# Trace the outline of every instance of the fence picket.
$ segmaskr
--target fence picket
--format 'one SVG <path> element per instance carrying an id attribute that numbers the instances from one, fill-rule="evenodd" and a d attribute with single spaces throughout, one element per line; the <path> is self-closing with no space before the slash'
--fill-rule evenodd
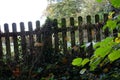
<path id="1" fill-rule="evenodd" d="M 108 28 L 107 27 L 104 31 L 104 34 L 105 38 L 109 36 L 109 32 L 110 33 Z M 108 14 L 104 14 L 104 25 L 108 19 Z"/>
<path id="2" fill-rule="evenodd" d="M 13 23 L 12 25 L 13 35 L 14 33 L 13 38 L 14 50 L 15 57 L 15 61 L 17 61 L 18 63 L 19 59 L 19 53 L 18 46 L 17 33 L 16 35 L 17 32 L 16 23 Z"/>
<path id="3" fill-rule="evenodd" d="M 28 28 L 30 32 L 29 37 L 29 46 L 30 52 L 32 55 L 33 52 L 33 50 L 34 46 L 33 48 L 34 44 L 34 41 L 32 31 L 33 33 L 32 22 L 28 22 Z"/>
<path id="4" fill-rule="evenodd" d="M 101 27 L 99 21 L 99 15 L 95 15 L 95 23 L 96 23 L 94 28 L 95 28 L 96 37 L 96 41 L 101 41 L 101 37 L 100 33 Z"/>
<path id="5" fill-rule="evenodd" d="M 80 56 L 84 56 L 85 50 L 84 52 L 84 47 L 81 47 L 85 44 L 84 43 L 83 30 L 83 25 L 82 27 L 83 20 L 81 16 L 79 16 L 78 19 L 78 26 L 79 34 L 79 38 L 80 50 Z"/>
<path id="6" fill-rule="evenodd" d="M 91 16 L 87 16 L 86 19 L 87 17 L 87 26 L 86 24 L 87 31 L 88 43 L 90 43 L 90 44 L 87 48 L 87 52 L 86 56 L 90 57 L 93 52 L 93 48 L 92 39 L 92 29 L 93 25 L 91 23 Z"/>
<path id="7" fill-rule="evenodd" d="M 21 33 L 20 37 L 21 35 L 21 46 L 22 50 L 21 48 L 22 55 L 24 60 L 26 60 L 25 56 L 27 55 L 26 47 L 26 43 L 25 30 L 24 23 L 22 21 L 20 24 Z"/>
<path id="8" fill-rule="evenodd" d="M 116 37 L 118 36 L 118 33 L 117 35 L 118 31 L 119 30 L 115 29 L 113 31 L 113 36 Z"/>
<path id="9" fill-rule="evenodd" d="M 13 37 L 14 49 L 14 54 L 15 52 L 14 58 L 16 61 L 20 59 L 20 55 L 22 55 L 22 59 L 23 57 L 24 61 L 28 61 L 26 57 L 28 56 L 28 51 L 31 53 L 33 53 L 35 49 L 36 50 L 35 52 L 37 53 L 44 52 L 45 56 L 44 54 L 41 59 L 45 58 L 46 61 L 51 55 L 53 52 L 57 53 L 60 51 L 59 48 L 59 39 L 62 39 L 62 45 L 63 53 L 65 54 L 69 52 L 67 48 L 68 48 L 67 43 L 68 45 L 68 37 L 71 37 L 71 43 L 72 53 L 77 53 L 77 56 L 86 57 L 90 57 L 94 50 L 93 49 L 93 43 L 92 45 L 93 37 L 94 35 L 96 42 L 99 41 L 101 41 L 102 37 L 101 38 L 102 34 L 102 26 L 106 23 L 108 14 L 105 14 L 104 17 L 104 24 L 102 23 L 99 22 L 99 15 L 95 15 L 95 23 L 94 25 L 91 21 L 91 16 L 88 16 L 86 17 L 87 21 L 86 25 L 83 25 L 83 20 L 81 16 L 79 17 L 78 18 L 78 24 L 77 28 L 74 24 L 75 24 L 74 18 L 72 16 L 70 19 L 70 27 L 67 27 L 66 24 L 66 19 L 64 18 L 61 19 L 61 28 L 57 27 L 59 26 L 58 23 L 57 19 L 54 19 L 53 24 L 50 19 L 47 22 L 41 29 L 40 25 L 40 21 L 36 21 L 36 30 L 34 31 L 32 26 L 32 22 L 29 22 L 28 25 L 28 31 L 25 31 L 25 27 L 23 22 L 20 23 L 20 32 L 17 32 L 16 22 L 12 24 L 12 28 L 13 32 L 9 32 L 8 24 L 6 24 L 4 25 L 4 29 L 5 33 L 0 33 L 0 59 L 4 58 L 3 57 L 3 52 L 2 45 L 3 41 L 2 38 L 5 37 L 6 51 L 6 57 L 9 62 L 11 58 L 10 40 L 11 37 Z M 77 47 L 76 42 L 75 31 L 79 31 L 79 44 Z M 85 51 L 84 47 L 83 49 L 84 42 L 88 39 L 87 43 L 91 43 L 90 44 Z M 109 35 L 110 33 L 108 29 L 106 29 L 104 33 L 104 37 L 110 36 Z M 38 41 L 39 46 L 35 47 L 34 44 L 35 39 L 37 43 Z M 113 36 L 117 36 L 116 30 L 113 30 Z M 75 51 L 75 48 L 78 48 L 79 46 L 80 52 Z M 20 47 L 21 45 L 21 50 L 19 50 L 19 43 L 18 41 L 19 41 L 21 42 Z M 61 33 L 62 33 L 62 37 L 60 38 L 58 34 Z M 68 33 L 66 32 L 70 32 L 70 36 L 66 34 Z M 83 36 L 87 34 L 87 39 Z M 18 40 L 19 35 L 20 36 L 20 40 Z M 93 36 L 92 32 L 95 32 Z M 36 35 L 36 38 L 33 36 Z M 72 55 L 74 56 L 75 55 L 76 57 L 76 54 Z M 28 40 L 27 38 L 28 36 Z M 53 39 L 54 36 L 54 40 Z M 54 41 L 54 43 L 52 42 Z M 49 54 L 50 52 L 51 54 Z M 49 57 L 46 57 L 47 56 Z"/>
<path id="10" fill-rule="evenodd" d="M 71 16 L 70 20 L 71 32 L 70 30 L 71 34 L 71 47 L 73 48 L 75 45 L 75 35 L 74 26 L 75 28 L 74 23 L 74 18 L 72 17 Z"/>
<path id="11" fill-rule="evenodd" d="M 40 25 L 40 21 L 36 21 L 36 31 L 35 29 L 36 33 L 36 41 L 40 43 L 41 43 L 42 39 L 41 41 L 41 30 Z"/>
<path id="12" fill-rule="evenodd" d="M 40 61 L 38 62 L 37 63 L 37 64 L 41 63 L 41 62 L 43 60 L 40 58 L 42 57 L 43 59 L 42 51 L 44 50 L 42 48 L 44 44 L 43 43 L 42 38 L 43 36 L 40 25 L 40 21 L 38 19 L 36 22 L 36 27 L 35 31 L 36 35 L 36 41 L 34 45 L 35 49 L 35 55 L 40 57 L 37 58 L 40 59 L 41 59 L 41 60 L 41 61 Z M 37 46 L 37 44 L 38 44 L 38 45 Z"/>
<path id="13" fill-rule="evenodd" d="M 3 54 L 2 42 L 1 31 L 0 33 L 0 64 L 2 64 Z"/>
<path id="14" fill-rule="evenodd" d="M 54 26 L 53 24 L 54 28 L 54 36 L 55 48 L 55 53 L 59 52 L 59 42 L 58 33 L 57 29 L 58 31 L 58 24 L 57 19 L 54 19 Z"/>
<path id="15" fill-rule="evenodd" d="M 5 38 L 6 50 L 6 57 L 8 64 L 10 62 L 11 56 L 10 41 L 9 36 L 9 30 L 7 22 L 5 25 L 4 23 L 4 32 L 6 33 Z"/>
<path id="16" fill-rule="evenodd" d="M 92 40 L 92 29 L 93 25 L 91 23 L 91 16 L 87 16 L 87 25 L 86 26 L 87 30 L 88 42 L 91 42 Z"/>
<path id="17" fill-rule="evenodd" d="M 66 19 L 64 17 L 62 20 L 62 30 L 63 28 L 62 33 L 63 45 L 63 53 L 67 53 L 67 38 L 66 40 L 67 36 L 66 30 L 67 32 L 66 27 Z"/>

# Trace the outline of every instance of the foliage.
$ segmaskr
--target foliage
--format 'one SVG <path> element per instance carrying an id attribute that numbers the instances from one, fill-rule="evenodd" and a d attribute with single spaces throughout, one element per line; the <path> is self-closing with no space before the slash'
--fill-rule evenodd
<path id="1" fill-rule="evenodd" d="M 120 34 L 119 36 L 120 30 L 120 17 L 119 19 L 120 14 L 119 16 L 118 14 L 116 18 L 112 18 L 112 15 L 116 13 L 112 12 L 111 12 L 108 17 L 108 20 L 104 26 L 103 29 L 104 31 L 107 27 L 111 32 L 115 29 L 119 30 L 118 31 L 118 36 L 116 37 L 108 37 L 99 42 L 94 45 L 94 48 L 95 50 L 93 54 L 90 58 L 91 59 L 87 58 L 84 58 L 89 60 L 89 64 L 81 67 L 80 65 L 82 64 L 82 61 L 80 61 L 85 59 L 77 58 L 75 58 L 72 63 L 72 65 L 77 66 L 79 66 L 82 68 L 81 71 L 86 69 L 85 68 L 85 66 L 87 70 L 88 68 L 88 71 L 96 72 L 94 71 L 99 70 L 100 73 L 101 70 L 102 68 L 103 70 L 104 71 L 102 72 L 98 75 L 100 76 L 101 74 L 101 77 L 102 75 L 101 80 L 108 79 L 112 79 L 110 78 L 117 80 L 119 80 L 120 79 L 119 76 L 115 77 L 113 75 L 117 74 L 113 72 L 115 71 L 112 71 L 110 72 L 106 75 L 105 73 L 103 76 L 103 72 L 104 72 L 108 72 L 109 67 L 105 65 L 114 66 L 112 70 L 114 70 L 116 62 L 117 60 L 119 65 L 120 61 L 119 62 L 120 57 Z M 118 1 L 112 0 L 110 0 L 110 2 L 114 7 L 119 8 L 120 4 L 118 4 Z M 96 1 L 100 2 L 103 0 L 98 0 Z M 86 71 L 87 74 L 92 74 L 90 73 Z M 118 69 L 118 65 L 116 68 Z M 107 78 L 103 78 L 104 76 Z M 88 65 L 89 67 L 89 68 L 87 67 Z M 118 73 L 117 70 L 116 72 Z M 82 59 L 80 60 L 78 59 Z M 85 74 L 85 71 L 84 72 Z"/>
<path id="2" fill-rule="evenodd" d="M 120 1 L 120 0 L 110 0 L 110 3 L 116 8 L 120 8 L 120 3 L 119 5 Z"/>
<path id="3" fill-rule="evenodd" d="M 118 49 L 116 49 L 116 47 L 119 43 L 114 42 L 112 37 L 109 37 L 100 42 L 96 44 L 95 44 L 94 48 L 96 49 L 93 55 L 90 59 L 90 61 L 89 58 L 87 58 L 83 59 L 83 62 L 85 60 L 86 61 L 87 59 L 87 63 L 89 60 L 90 71 L 91 70 L 95 70 L 96 67 L 97 69 L 97 67 L 101 62 L 102 60 L 103 62 L 107 59 L 108 61 L 108 58 L 110 62 L 112 62 L 120 58 L 119 54 L 120 50 L 117 46 Z M 80 66 L 82 64 L 82 59 L 80 58 L 77 58 L 73 60 L 72 65 Z"/>
<path id="4" fill-rule="evenodd" d="M 89 59 L 87 58 L 84 59 L 80 58 L 75 58 L 72 63 L 72 65 L 77 66 L 83 66 L 89 62 Z"/>
<path id="5" fill-rule="evenodd" d="M 110 12 L 109 16 L 108 17 L 108 21 L 107 21 L 105 26 L 104 24 L 103 30 L 104 30 L 108 27 L 110 30 L 111 31 L 115 29 L 118 29 L 119 32 L 120 23 L 119 25 L 120 17 L 119 19 L 120 15 L 117 15 L 116 19 L 112 19 L 112 18 L 115 13 L 114 12 Z"/>
<path id="6" fill-rule="evenodd" d="M 120 56 L 120 37 L 119 33 L 117 37 L 108 37 L 99 42 L 94 45 L 95 52 L 93 54 L 90 58 L 80 58 L 78 57 L 73 60 L 72 65 L 73 65 L 72 67 L 70 63 L 73 56 L 70 55 L 72 54 L 64 54 L 58 53 L 56 54 L 47 42 L 51 42 L 50 41 L 48 36 L 51 35 L 50 33 L 44 32 L 47 36 L 44 35 L 41 36 L 46 37 L 47 37 L 46 43 L 47 46 L 45 48 L 44 46 L 45 44 L 45 42 L 36 42 L 35 46 L 33 50 L 34 54 L 32 54 L 28 49 L 28 53 L 29 54 L 25 55 L 25 60 L 23 59 L 21 59 L 17 64 L 16 61 L 13 61 L 13 63 L 8 63 L 6 64 L 3 59 L 4 64 L 2 67 L 0 64 L 0 80 L 23 80 L 65 80 L 85 80 L 89 79 L 94 80 L 98 79 L 99 80 L 109 80 L 111 79 L 115 80 L 119 80 L 120 78 L 120 60 L 119 62 Z M 120 17 L 119 15 L 114 19 L 110 17 L 115 13 L 113 12 L 111 12 L 108 17 L 109 20 L 107 21 L 105 26 L 104 29 L 108 28 L 112 31 L 114 29 L 118 29 L 119 32 L 119 25 Z M 48 18 L 45 25 L 43 25 L 43 29 L 47 29 L 46 28 L 46 26 L 49 26 L 49 28 L 47 28 L 48 31 L 53 24 L 52 24 L 52 20 L 51 20 Z M 44 47 L 44 51 L 44 55 L 43 52 L 39 52 L 40 47 Z M 20 56 L 23 56 L 22 50 L 21 52 L 19 49 L 20 54 Z M 72 4 L 68 3 L 66 4 L 68 5 L 72 5 L 73 3 Z M 67 12 L 67 9 L 63 9 L 66 10 L 62 12 Z M 103 0 L 96 0 L 100 2 Z M 72 2 L 74 0 L 68 0 Z M 44 58 L 40 58 L 41 55 Z M 74 47 L 75 49 L 79 47 Z M 21 39 L 18 40 L 21 42 Z M 78 66 L 79 67 L 74 67 L 74 66 Z M 65 15 L 67 14 L 62 13 Z M 21 44 L 20 42 L 19 45 Z M 18 48 L 20 49 L 21 47 Z M 48 50 L 45 49 L 47 48 Z"/>
<path id="7" fill-rule="evenodd" d="M 109 4 L 108 6 L 105 5 L 109 2 L 107 0 L 103 1 L 101 1 L 103 2 L 98 4 L 95 0 L 62 0 L 62 1 L 57 3 L 53 3 L 49 4 L 49 5 L 46 10 L 46 15 L 53 19 L 56 18 L 59 20 L 62 18 L 64 18 L 68 19 L 69 17 L 73 17 L 73 16 L 75 17 L 82 16 L 84 17 L 88 15 L 94 15 L 98 12 L 104 10 L 102 11 L 107 12 L 103 9 L 108 8 Z"/>
<path id="8" fill-rule="evenodd" d="M 120 0 L 109 0 L 109 1 L 113 7 L 114 6 L 116 8 L 120 8 L 120 3 L 119 5 L 120 1 Z M 95 0 L 98 2 L 102 2 L 104 0 Z"/>

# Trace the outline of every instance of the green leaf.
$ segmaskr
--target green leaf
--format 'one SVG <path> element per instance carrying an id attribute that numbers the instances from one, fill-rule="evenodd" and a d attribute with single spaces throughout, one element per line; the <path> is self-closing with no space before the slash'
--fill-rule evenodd
<path id="1" fill-rule="evenodd" d="M 89 65 L 90 65 L 90 71 L 92 71 L 98 66 L 102 59 L 103 58 L 99 57 L 91 61 Z"/>
<path id="2" fill-rule="evenodd" d="M 118 33 L 118 37 L 120 37 L 120 33 Z"/>
<path id="3" fill-rule="evenodd" d="M 120 0 L 110 0 L 110 2 L 112 5 L 113 6 L 116 8 L 120 8 Z"/>
<path id="4" fill-rule="evenodd" d="M 52 64 L 48 64 L 46 68 L 46 69 L 50 69 L 52 66 Z"/>
<path id="5" fill-rule="evenodd" d="M 80 74 L 84 74 L 86 70 L 86 68 L 82 68 L 84 69 L 80 70 Z"/>
<path id="6" fill-rule="evenodd" d="M 116 50 L 118 51 L 114 51 L 108 55 L 109 60 L 112 62 L 120 58 L 120 50 Z"/>
<path id="7" fill-rule="evenodd" d="M 107 26 L 112 30 L 116 28 L 117 26 L 117 22 L 114 20 L 108 20 L 106 26 Z"/>
<path id="8" fill-rule="evenodd" d="M 81 65 L 83 66 L 89 62 L 89 60 L 90 59 L 86 58 L 82 61 Z"/>
<path id="9" fill-rule="evenodd" d="M 102 39 L 104 40 L 100 42 L 100 47 L 103 47 L 110 46 L 111 41 L 112 42 L 114 38 L 112 37 L 106 37 L 108 38 Z"/>
<path id="10" fill-rule="evenodd" d="M 105 24 L 102 29 L 103 29 L 104 32 L 105 30 L 108 26 Z"/>
<path id="11" fill-rule="evenodd" d="M 100 46 L 100 42 L 98 42 L 92 47 L 95 49 L 99 47 Z"/>
<path id="12" fill-rule="evenodd" d="M 44 69 L 40 67 L 39 69 L 38 67 L 37 73 L 39 73 Z"/>
<path id="13" fill-rule="evenodd" d="M 103 26 L 103 30 L 104 30 L 108 27 L 111 31 L 117 27 L 117 21 L 115 20 L 108 20 L 106 24 L 106 25 Z"/>
<path id="14" fill-rule="evenodd" d="M 97 57 L 92 57 L 94 58 L 90 60 L 90 64 L 88 65 L 93 65 L 94 64 L 95 65 L 99 63 L 99 61 L 100 61 L 104 58 L 99 57 L 95 58 Z"/>
<path id="15" fill-rule="evenodd" d="M 94 71 L 95 70 L 97 66 L 90 66 L 90 71 Z"/>
<path id="16" fill-rule="evenodd" d="M 102 2 L 102 0 L 95 0 L 98 2 Z"/>
<path id="17" fill-rule="evenodd" d="M 81 66 L 82 60 L 82 58 L 75 58 L 74 60 L 73 58 L 72 65 L 77 66 Z"/>
<path id="18" fill-rule="evenodd" d="M 118 21 L 120 21 L 120 15 L 117 16 Z"/>
<path id="19" fill-rule="evenodd" d="M 95 50 L 94 55 L 98 57 L 104 57 L 109 53 L 112 48 L 111 46 L 107 46 L 105 47 L 101 47 Z"/>

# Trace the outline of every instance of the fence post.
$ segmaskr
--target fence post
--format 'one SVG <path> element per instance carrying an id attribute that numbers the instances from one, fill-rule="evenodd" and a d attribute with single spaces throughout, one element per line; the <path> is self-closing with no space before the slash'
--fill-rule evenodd
<path id="1" fill-rule="evenodd" d="M 14 49 L 15 57 L 15 61 L 18 62 L 19 60 L 19 53 L 18 46 L 17 33 L 16 35 L 17 32 L 16 23 L 13 23 L 12 26 L 13 33 L 13 37 Z"/>
<path id="2" fill-rule="evenodd" d="M 9 34 L 9 30 L 7 22 L 5 25 L 4 23 L 4 30 L 6 35 L 5 36 L 6 49 L 6 55 L 7 61 L 9 64 L 11 57 L 11 52 L 10 45 L 10 41 L 9 36 L 10 38 Z"/>

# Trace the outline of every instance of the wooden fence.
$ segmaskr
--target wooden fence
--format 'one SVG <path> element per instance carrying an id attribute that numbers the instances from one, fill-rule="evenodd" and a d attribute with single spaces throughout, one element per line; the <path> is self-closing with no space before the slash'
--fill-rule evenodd
<path id="1" fill-rule="evenodd" d="M 0 33 L 0 58 L 1 60 L 5 57 L 9 62 L 11 59 L 11 58 L 17 61 L 18 60 L 21 58 L 20 55 L 23 55 L 22 58 L 25 55 L 29 55 L 31 52 L 32 54 L 36 53 L 34 51 L 35 47 L 37 47 L 37 50 L 40 52 L 42 46 L 45 50 L 48 49 L 53 49 L 54 53 L 56 53 L 56 54 L 60 52 L 60 47 L 62 51 L 65 54 L 69 52 L 74 53 L 79 50 L 79 53 L 76 53 L 80 56 L 84 55 L 82 54 L 89 56 L 93 53 L 93 48 L 91 43 L 87 51 L 85 51 L 83 47 L 81 47 L 85 42 L 90 43 L 93 41 L 97 42 L 108 36 L 109 36 L 109 31 L 107 28 L 104 33 L 101 28 L 105 23 L 107 19 L 108 14 L 104 14 L 104 17 L 103 22 L 100 22 L 99 19 L 99 15 L 95 15 L 95 19 L 94 17 L 95 22 L 94 25 L 91 21 L 91 16 L 88 16 L 86 17 L 87 23 L 83 24 L 83 20 L 81 16 L 79 17 L 78 18 L 78 24 L 79 25 L 75 26 L 74 19 L 72 16 L 70 19 L 70 27 L 67 27 L 66 24 L 66 19 L 61 19 L 61 26 L 59 29 L 57 19 L 54 20 L 52 26 L 48 24 L 44 27 L 40 27 L 40 21 L 36 21 L 36 30 L 33 30 L 32 22 L 28 22 L 28 31 L 25 31 L 25 27 L 23 22 L 20 23 L 20 32 L 17 32 L 17 28 L 16 23 L 13 23 L 12 26 L 12 32 L 9 32 L 9 26 L 8 24 L 4 24 L 4 33 Z M 11 52 L 11 42 L 13 45 L 13 52 Z M 5 45 L 6 50 L 4 50 L 3 45 L 4 43 Z M 71 51 L 68 50 L 68 47 L 72 48 L 71 49 Z M 116 33 L 116 31 L 113 31 L 113 33 Z M 116 34 L 113 34 L 113 36 L 116 36 Z M 67 45 L 70 44 L 71 46 Z M 28 51 L 30 52 L 29 54 Z"/>

